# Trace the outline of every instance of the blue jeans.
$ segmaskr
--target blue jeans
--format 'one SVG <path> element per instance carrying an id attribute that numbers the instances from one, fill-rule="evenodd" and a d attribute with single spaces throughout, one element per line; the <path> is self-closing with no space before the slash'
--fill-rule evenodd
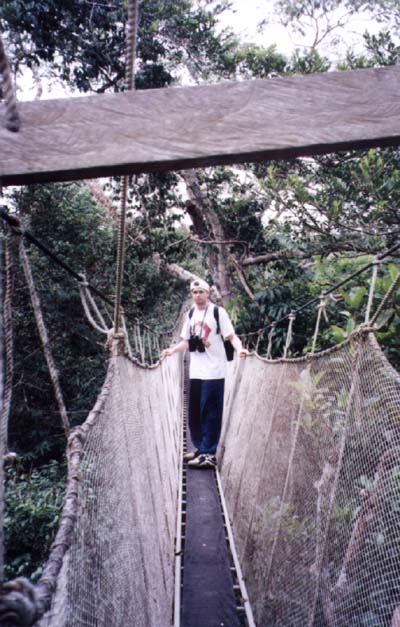
<path id="1" fill-rule="evenodd" d="M 190 379 L 189 398 L 189 409 L 188 413 L 190 434 L 193 444 L 200 452 L 215 455 L 221 433 L 224 395 L 224 379 L 208 380 L 194 379 Z"/>

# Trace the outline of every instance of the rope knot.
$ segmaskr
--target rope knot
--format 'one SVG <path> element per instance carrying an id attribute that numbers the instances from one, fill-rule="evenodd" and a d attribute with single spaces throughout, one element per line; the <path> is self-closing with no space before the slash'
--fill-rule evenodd
<path id="1" fill-rule="evenodd" d="M 107 337 L 106 346 L 110 352 L 112 356 L 124 356 L 129 355 L 128 339 L 126 333 L 119 331 L 116 333 L 114 329 L 109 332 Z"/>
<path id="2" fill-rule="evenodd" d="M 3 585 L 0 596 L 0 624 L 4 627 L 12 627 L 16 625 L 23 627 L 27 627 L 33 624 L 37 618 L 37 606 L 38 602 L 37 595 L 35 588 L 26 578 L 20 577 Z"/>

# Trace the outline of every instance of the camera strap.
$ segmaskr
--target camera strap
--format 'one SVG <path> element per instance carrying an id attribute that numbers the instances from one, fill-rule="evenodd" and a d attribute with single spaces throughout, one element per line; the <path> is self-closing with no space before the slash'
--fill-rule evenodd
<path id="1" fill-rule="evenodd" d="M 217 305 L 214 305 L 214 317 L 216 321 L 217 329 L 217 334 L 220 335 L 223 342 L 226 355 L 228 361 L 232 361 L 233 359 L 234 350 L 232 345 L 229 340 L 225 340 L 222 336 L 219 321 L 219 309 Z M 195 308 L 196 307 L 192 306 L 188 313 L 189 321 L 190 321 L 193 315 Z M 192 329 L 194 332 L 194 327 L 190 326 L 190 332 L 192 335 Z M 203 322 L 204 324 L 205 315 L 203 318 Z M 208 306 L 206 311 L 207 313 Z M 202 333 L 202 328 L 201 331 Z"/>
<path id="2" fill-rule="evenodd" d="M 206 317 L 209 305 L 207 305 L 207 307 L 204 313 L 203 318 L 201 324 L 199 338 L 203 337 L 202 336 L 205 318 Z M 195 309 L 194 305 L 190 310 L 188 316 L 189 314 L 189 319 L 190 321 L 192 317 Z M 190 323 L 190 335 L 194 334 L 194 323 L 193 326 Z M 218 328 L 219 327 L 219 323 L 217 323 Z M 214 310 L 214 314 L 215 316 L 215 312 Z"/>

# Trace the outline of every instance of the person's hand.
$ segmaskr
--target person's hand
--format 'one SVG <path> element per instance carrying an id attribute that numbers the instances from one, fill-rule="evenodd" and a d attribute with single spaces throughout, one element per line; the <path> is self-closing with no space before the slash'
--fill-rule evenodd
<path id="1" fill-rule="evenodd" d="M 174 352 L 173 348 L 165 348 L 161 353 L 161 357 L 166 357 L 171 356 L 175 353 Z"/>
<path id="2" fill-rule="evenodd" d="M 208 340 L 206 340 L 202 338 L 202 342 L 205 347 L 207 348 L 211 346 L 211 342 Z"/>
<path id="3" fill-rule="evenodd" d="M 239 352 L 239 356 L 242 357 L 246 357 L 250 355 L 250 353 L 247 349 L 242 347 L 242 348 Z"/>

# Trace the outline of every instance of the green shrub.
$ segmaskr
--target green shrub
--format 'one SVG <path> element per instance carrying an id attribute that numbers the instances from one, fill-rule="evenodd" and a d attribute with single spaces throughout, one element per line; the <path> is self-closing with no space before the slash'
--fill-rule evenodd
<path id="1" fill-rule="evenodd" d="M 51 544 L 54 539 L 58 526 L 59 518 L 62 507 L 66 481 L 66 465 L 53 460 L 47 465 L 26 471 L 26 462 L 21 461 L 6 469 L 5 502 L 4 530 L 5 536 L 5 549 L 6 553 L 5 578 L 10 579 L 19 576 L 29 577 L 34 581 L 38 580 L 42 572 L 43 565 L 49 554 Z"/>

